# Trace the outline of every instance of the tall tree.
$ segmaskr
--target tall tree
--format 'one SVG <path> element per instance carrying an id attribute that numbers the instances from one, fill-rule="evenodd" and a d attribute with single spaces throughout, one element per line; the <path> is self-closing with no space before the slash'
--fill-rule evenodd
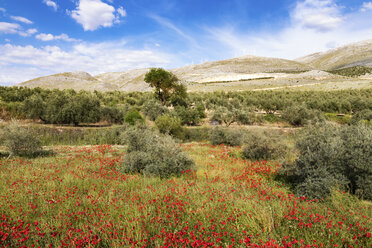
<path id="1" fill-rule="evenodd" d="M 181 97 L 186 97 L 186 88 L 180 83 L 178 78 L 172 73 L 165 70 L 161 68 L 152 68 L 145 76 L 145 80 L 149 85 L 155 89 L 155 96 L 161 101 L 163 105 L 166 105 L 169 100 L 173 95 L 178 97 L 183 96 Z"/>

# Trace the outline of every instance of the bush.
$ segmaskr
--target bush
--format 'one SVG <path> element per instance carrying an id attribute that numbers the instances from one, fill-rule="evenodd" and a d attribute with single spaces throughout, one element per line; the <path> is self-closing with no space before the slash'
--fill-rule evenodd
<path id="1" fill-rule="evenodd" d="M 229 129 L 218 127 L 211 129 L 211 130 L 209 134 L 209 139 L 212 145 L 219 145 L 223 144 L 233 146 L 238 146 L 242 145 L 244 139 L 244 135 L 243 131 L 235 129 Z"/>
<path id="2" fill-rule="evenodd" d="M 176 114 L 181 120 L 183 125 L 188 125 L 192 126 L 199 125 L 201 120 L 205 114 L 203 109 L 199 108 L 188 108 L 181 106 L 177 106 L 175 109 Z"/>
<path id="3" fill-rule="evenodd" d="M 243 158 L 247 159 L 256 160 L 265 160 L 276 159 L 280 158 L 285 157 L 286 153 L 286 146 L 281 143 L 277 137 L 274 137 L 263 132 L 253 132 L 255 133 L 250 133 L 246 136 L 243 148 L 242 149 L 242 154 Z"/>
<path id="4" fill-rule="evenodd" d="M 287 108 L 283 111 L 282 118 L 290 123 L 291 125 L 296 126 L 303 126 L 307 124 L 312 122 L 313 123 L 320 122 L 325 120 L 325 117 L 318 111 L 307 109 L 306 106 L 302 105 L 298 106 L 294 105 Z"/>
<path id="5" fill-rule="evenodd" d="M 172 176 L 180 176 L 183 172 L 191 169 L 194 165 L 193 160 L 188 157 L 172 139 L 170 136 L 160 134 L 150 130 L 142 128 L 132 128 L 125 133 L 125 140 L 128 145 L 128 153 L 124 158 L 121 169 L 128 173 L 139 173 L 150 176 L 154 176 L 162 178 L 168 178 Z"/>
<path id="6" fill-rule="evenodd" d="M 159 116 L 155 121 L 155 123 L 158 129 L 161 133 L 171 135 L 178 138 L 182 139 L 184 136 L 184 132 L 181 123 L 181 119 L 177 117 L 173 117 L 167 114 L 165 115 Z"/>
<path id="7" fill-rule="evenodd" d="M 151 121 L 155 121 L 158 117 L 169 112 L 168 108 L 164 106 L 157 100 L 151 99 L 153 100 L 146 101 L 144 105 L 142 110 L 143 112 Z"/>
<path id="8" fill-rule="evenodd" d="M 0 130 L 0 143 L 7 148 L 11 156 L 15 155 L 18 156 L 34 156 L 41 152 L 42 148 L 40 140 L 36 136 L 32 135 L 32 133 L 28 128 L 20 126 L 17 122 L 14 121 Z"/>
<path id="9" fill-rule="evenodd" d="M 357 124 L 361 122 L 368 124 L 372 123 L 372 110 L 366 109 L 358 112 L 354 115 L 353 116 L 351 120 L 351 124 Z"/>
<path id="10" fill-rule="evenodd" d="M 124 122 L 128 124 L 133 126 L 134 125 L 140 123 L 144 123 L 144 119 L 143 118 L 137 110 L 130 110 L 124 117 Z"/>
<path id="11" fill-rule="evenodd" d="M 224 123 L 226 126 L 227 127 L 228 127 L 233 123 L 237 121 L 237 111 L 232 111 L 225 107 L 219 107 L 214 111 L 212 116 L 210 119 L 210 121 L 219 123 L 220 124 Z"/>
<path id="12" fill-rule="evenodd" d="M 122 124 L 124 119 L 124 114 L 126 111 L 125 107 L 121 108 L 120 109 L 117 105 L 116 107 L 105 106 L 101 108 L 101 120 L 106 121 L 112 124 Z"/>
<path id="13" fill-rule="evenodd" d="M 351 193 L 356 194 L 370 200 L 372 199 L 372 168 L 370 165 L 370 160 L 372 156 L 372 127 L 364 125 L 348 126 L 341 127 L 329 124 L 325 125 L 323 124 L 307 129 L 296 143 L 296 147 L 299 153 L 298 158 L 293 164 L 285 165 L 279 174 L 285 175 L 294 186 L 298 194 L 314 198 L 319 198 L 326 197 L 331 191 L 332 187 L 343 189 L 349 189 Z"/>
<path id="14" fill-rule="evenodd" d="M 187 142 L 198 141 L 198 142 L 210 140 L 209 139 L 210 128 L 208 127 L 194 127 L 192 128 L 186 128 L 184 129 L 185 133 L 185 139 Z"/>

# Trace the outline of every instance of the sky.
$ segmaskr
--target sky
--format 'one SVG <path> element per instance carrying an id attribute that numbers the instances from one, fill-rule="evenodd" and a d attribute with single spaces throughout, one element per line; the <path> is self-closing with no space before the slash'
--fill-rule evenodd
<path id="1" fill-rule="evenodd" d="M 0 85 L 11 85 L 42 76 L 71 71 L 85 71 L 93 75 L 108 72 L 113 72 L 152 67 L 162 67 L 168 69 L 210 61 L 219 60 L 248 55 L 293 59 L 313 53 L 372 38 L 372 1 L 356 0 L 177 0 L 0 0 Z"/>

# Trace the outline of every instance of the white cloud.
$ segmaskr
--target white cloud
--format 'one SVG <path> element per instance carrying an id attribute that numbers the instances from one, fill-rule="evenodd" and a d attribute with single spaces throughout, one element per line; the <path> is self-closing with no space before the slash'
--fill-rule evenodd
<path id="1" fill-rule="evenodd" d="M 5 13 L 6 11 L 6 9 L 2 8 L 0 8 L 0 12 L 1 12 Z"/>
<path id="2" fill-rule="evenodd" d="M 57 36 L 50 34 L 41 33 L 35 36 L 35 38 L 44 41 L 61 40 L 70 42 L 74 41 L 78 41 L 75 39 L 71 38 L 66 34 L 57 35 Z"/>
<path id="3" fill-rule="evenodd" d="M 19 31 L 20 27 L 20 25 L 15 23 L 1 22 L 0 23 L 0 33 L 4 33 L 9 34 L 17 33 Z"/>
<path id="4" fill-rule="evenodd" d="M 30 36 L 37 32 L 37 29 L 33 28 L 26 30 L 27 31 L 22 30 L 22 27 L 18 24 L 14 23 L 0 22 L 0 35 L 1 33 L 10 34 L 17 34 L 21 36 L 26 37 Z"/>
<path id="5" fill-rule="evenodd" d="M 16 21 L 22 22 L 26 24 L 33 24 L 33 22 L 24 17 L 18 16 L 11 16 L 10 18 Z"/>
<path id="6" fill-rule="evenodd" d="M 33 28 L 32 29 L 28 29 L 27 32 L 28 33 L 31 35 L 36 33 L 39 31 L 37 29 Z"/>
<path id="7" fill-rule="evenodd" d="M 75 45 L 69 50 L 64 50 L 57 46 L 47 46 L 39 48 L 30 45 L 26 46 L 20 46 L 9 44 L 0 45 L 0 80 L 0 84 L 17 83 L 41 76 L 68 71 L 74 71 L 79 70 L 86 71 L 94 75 L 100 73 L 112 71 L 121 71 L 138 68 L 159 67 L 163 67 L 169 64 L 172 59 L 170 55 L 146 49 L 131 50 L 126 48 L 124 40 L 115 42 L 93 43 L 83 43 Z"/>
<path id="8" fill-rule="evenodd" d="M 306 0 L 302 2 L 298 2 L 295 9 L 292 13 L 292 17 L 294 21 L 305 28 L 316 30 L 322 32 L 332 30 L 339 27 L 342 23 L 343 19 L 340 12 L 340 7 L 335 4 L 333 0 Z"/>
<path id="9" fill-rule="evenodd" d="M 317 0 L 311 1 L 300 1 L 290 12 L 290 17 L 289 24 L 282 29 L 269 31 L 265 30 L 261 32 L 237 29 L 234 25 L 227 25 L 223 27 L 207 27 L 206 29 L 209 34 L 209 48 L 206 46 L 206 51 L 216 50 L 220 51 L 218 57 L 235 57 L 249 54 L 251 55 L 283 58 L 288 59 L 293 59 L 313 53 L 318 52 L 325 51 L 329 49 L 355 42 L 371 39 L 372 35 L 371 17 L 368 12 L 361 12 L 358 10 L 341 15 L 341 11 L 343 7 L 335 5 L 336 0 L 329 0 L 321 1 Z M 308 13 L 313 11 L 304 11 L 303 6 L 310 6 L 309 3 L 316 4 L 319 9 L 320 16 L 325 16 L 325 13 L 329 13 L 330 18 L 323 18 L 329 22 L 314 21 L 311 26 L 308 18 L 303 21 L 298 21 L 299 14 Z M 335 17 L 339 21 L 333 21 Z M 320 7 L 324 7 L 323 11 Z"/>
<path id="10" fill-rule="evenodd" d="M 43 3 L 50 7 L 51 7 L 56 11 L 58 9 L 58 5 L 53 1 L 49 0 L 43 0 Z"/>
<path id="11" fill-rule="evenodd" d="M 121 6 L 117 9 L 117 11 L 121 17 L 125 17 L 127 14 L 125 9 Z"/>
<path id="12" fill-rule="evenodd" d="M 34 28 L 30 28 L 32 29 L 29 29 L 25 31 L 18 31 L 18 34 L 24 37 L 28 37 L 38 32 L 38 30 Z"/>
<path id="13" fill-rule="evenodd" d="M 71 17 L 77 22 L 82 25 L 85 31 L 93 31 L 101 27 L 111 27 L 115 23 L 120 23 L 120 16 L 123 17 L 126 15 L 125 9 L 121 7 L 117 10 L 112 6 L 99 0 L 80 0 L 76 10 L 70 12 Z M 119 13 L 115 16 L 116 11 Z"/>
<path id="14" fill-rule="evenodd" d="M 363 2 L 361 9 L 362 13 L 363 12 L 367 11 L 372 10 L 372 2 Z"/>
<path id="15" fill-rule="evenodd" d="M 178 27 L 173 23 L 169 20 L 157 15 L 156 15 L 153 14 L 148 16 L 157 22 L 161 25 L 173 31 L 190 43 L 193 46 L 197 48 L 199 46 L 196 40 L 191 36 L 187 34 Z"/>

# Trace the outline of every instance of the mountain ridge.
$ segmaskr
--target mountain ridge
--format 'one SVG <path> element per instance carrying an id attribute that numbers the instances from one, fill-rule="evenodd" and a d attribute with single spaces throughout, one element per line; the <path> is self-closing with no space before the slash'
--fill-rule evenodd
<path id="1" fill-rule="evenodd" d="M 175 74 L 179 79 L 189 85 L 196 85 L 223 82 L 232 82 L 252 80 L 268 80 L 272 79 L 291 80 L 319 80 L 340 78 L 342 76 L 325 73 L 320 73 L 320 71 L 328 71 L 355 66 L 365 66 L 372 67 L 372 39 L 355 43 L 329 50 L 325 52 L 315 53 L 293 60 L 248 55 L 217 61 L 210 61 L 199 64 L 186 66 L 169 70 Z M 93 76 L 85 72 L 65 72 L 37 78 L 18 84 L 18 86 L 32 87 L 39 87 L 51 89 L 64 89 L 110 91 L 114 90 L 127 91 L 148 91 L 152 89 L 144 81 L 144 77 L 150 68 L 144 68 L 118 72 L 109 72 L 100 74 Z"/>

